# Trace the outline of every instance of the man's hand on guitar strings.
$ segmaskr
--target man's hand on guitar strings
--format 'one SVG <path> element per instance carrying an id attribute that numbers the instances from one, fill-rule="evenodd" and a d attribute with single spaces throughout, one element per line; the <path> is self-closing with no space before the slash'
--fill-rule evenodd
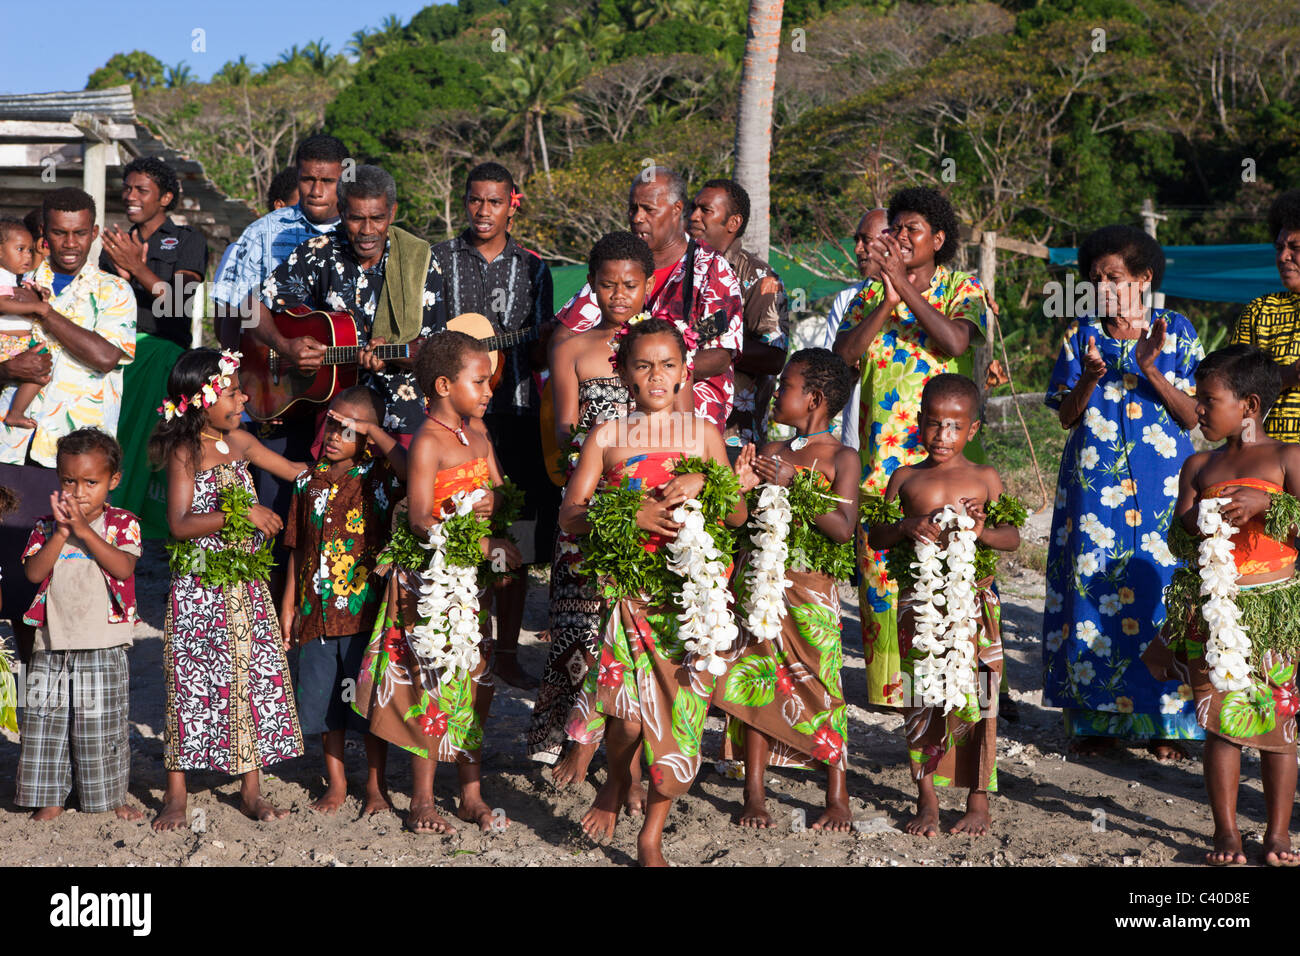
<path id="1" fill-rule="evenodd" d="M 387 344 L 386 340 L 380 336 L 370 340 L 367 346 L 361 349 L 358 354 L 358 364 L 364 369 L 371 372 L 382 372 L 386 362 L 378 357 L 375 350 L 380 346 Z"/>
<path id="2" fill-rule="evenodd" d="M 288 340 L 287 347 L 284 353 L 287 358 L 302 374 L 313 374 L 321 368 L 326 351 L 326 347 L 312 336 L 303 336 Z"/>

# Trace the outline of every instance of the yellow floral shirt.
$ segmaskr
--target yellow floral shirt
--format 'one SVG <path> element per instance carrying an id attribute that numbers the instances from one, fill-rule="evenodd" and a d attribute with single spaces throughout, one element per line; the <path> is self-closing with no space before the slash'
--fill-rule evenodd
<path id="1" fill-rule="evenodd" d="M 54 468 L 57 440 L 79 428 L 93 425 L 116 436 L 121 407 L 123 368 L 134 359 L 136 335 L 136 301 L 129 285 L 125 279 L 100 270 L 90 260 L 51 303 L 54 309 L 80 327 L 92 331 L 123 352 L 122 361 L 107 374 L 84 364 L 48 333 L 44 334 L 52 359 L 51 380 L 27 409 L 27 415 L 38 423 L 34 430 L 0 425 L 0 463 L 23 464 L 29 451 L 34 462 Z M 46 261 L 31 276 L 37 285 L 51 290 L 53 286 L 53 272 Z M 0 393 L 0 418 L 7 412 L 16 390 L 11 386 Z M 131 427 L 151 427 L 151 423 L 136 423 Z"/>

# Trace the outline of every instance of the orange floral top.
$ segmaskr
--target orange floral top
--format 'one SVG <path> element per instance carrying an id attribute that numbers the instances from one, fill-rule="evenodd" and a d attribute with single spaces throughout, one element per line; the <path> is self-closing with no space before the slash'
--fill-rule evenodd
<path id="1" fill-rule="evenodd" d="M 1234 547 L 1234 559 L 1240 576 L 1274 572 L 1294 566 L 1297 556 L 1297 549 L 1268 536 L 1265 532 L 1264 515 L 1252 519 L 1233 537 Z M 1206 488 L 1203 493 L 1202 498 L 1215 497 L 1219 491 L 1234 486 L 1249 487 L 1272 493 L 1283 492 L 1282 486 L 1260 479 L 1243 478 L 1219 483 Z"/>
<path id="2" fill-rule="evenodd" d="M 489 467 L 487 458 L 477 458 L 447 469 L 440 470 L 434 478 L 434 495 L 436 507 L 440 510 L 446 507 L 451 497 L 460 492 L 489 487 L 491 483 Z"/>

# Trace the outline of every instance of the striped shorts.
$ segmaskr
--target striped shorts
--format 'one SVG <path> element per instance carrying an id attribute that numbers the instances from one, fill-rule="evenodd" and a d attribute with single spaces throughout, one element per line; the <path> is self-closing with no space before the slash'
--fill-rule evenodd
<path id="1" fill-rule="evenodd" d="M 109 648 L 65 651 L 35 651 L 30 666 L 25 670 L 20 699 L 23 710 L 20 753 L 15 804 L 31 807 L 63 806 L 71 790 L 75 774 L 81 812 L 92 813 L 111 811 L 125 803 L 130 769 L 128 730 L 129 673 L 125 646 Z"/>

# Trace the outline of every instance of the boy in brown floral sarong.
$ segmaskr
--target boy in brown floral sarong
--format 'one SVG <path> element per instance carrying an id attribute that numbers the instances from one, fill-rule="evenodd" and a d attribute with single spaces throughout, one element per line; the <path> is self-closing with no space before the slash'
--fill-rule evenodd
<path id="1" fill-rule="evenodd" d="M 899 633 L 905 685 L 912 679 L 917 662 L 927 656 L 913 649 L 918 605 L 912 593 L 912 542 L 935 542 L 945 533 L 935 519 L 949 505 L 973 519 L 977 545 L 996 550 L 1016 550 L 1020 533 L 1014 524 L 996 524 L 986 519 L 995 502 L 1001 504 L 1003 486 L 995 468 L 969 462 L 962 450 L 978 430 L 978 393 L 973 382 L 963 376 L 945 373 L 930 380 L 923 391 L 918 419 L 920 440 L 928 457 L 917 465 L 900 467 L 890 476 L 885 503 L 900 502 L 903 517 L 871 527 L 869 541 L 874 549 L 895 549 L 890 562 L 900 579 Z M 997 688 L 1002 666 L 998 605 L 990 570 L 976 578 L 975 589 L 982 616 L 973 638 L 976 694 L 969 696 L 964 707 L 923 706 L 915 687 L 903 686 L 904 697 L 913 703 L 903 709 L 913 778 L 919 783 L 917 813 L 905 826 L 907 832 L 928 837 L 938 834 L 939 818 L 936 785 L 969 788 L 966 813 L 949 831 L 981 836 L 990 825 L 988 793 L 996 790 L 996 728 Z"/>
<path id="2" fill-rule="evenodd" d="M 1192 455 L 1182 466 L 1171 548 L 1184 562 L 1166 592 L 1167 622 L 1159 640 L 1152 641 L 1142 658 L 1157 680 L 1181 679 L 1195 697 L 1197 720 L 1205 730 L 1204 774 L 1215 825 L 1214 844 L 1205 861 L 1214 867 L 1247 863 L 1236 817 L 1242 746 L 1258 748 L 1268 819 L 1259 861 L 1268 866 L 1296 867 L 1300 857 L 1292 851 L 1289 830 L 1296 788 L 1296 649 L 1300 642 L 1300 576 L 1296 575 L 1295 537 L 1300 510 L 1300 445 L 1277 441 L 1265 433 L 1263 419 L 1282 389 L 1281 371 L 1265 352 L 1252 346 L 1234 345 L 1208 355 L 1196 371 L 1197 418 L 1205 439 L 1224 441 L 1220 448 Z M 1201 582 L 1195 541 L 1201 500 L 1210 498 L 1230 499 L 1221 509 L 1222 520 L 1240 529 L 1231 539 L 1239 591 L 1236 602 L 1252 646 L 1249 662 L 1251 687 L 1224 691 L 1215 686 L 1211 663 L 1219 657 L 1201 609 Z"/>
<path id="3" fill-rule="evenodd" d="M 736 649 L 726 655 L 728 669 L 717 681 L 712 702 L 728 715 L 722 755 L 729 760 L 743 754 L 745 765 L 745 801 L 736 822 L 745 827 L 769 828 L 775 825 L 766 808 L 764 774 L 767 766 L 807 767 L 810 763 L 824 764 L 827 771 L 826 810 L 810 828 L 848 831 L 853 823 L 846 787 L 847 716 L 840 674 L 842 664 L 841 623 L 838 582 L 852 575 L 857 524 L 860 465 L 857 453 L 830 434 L 830 421 L 844 408 L 854 384 L 854 373 L 840 358 L 824 348 L 796 351 L 781 375 L 773 400 L 772 421 L 794 428 L 795 438 L 765 444 L 760 455 L 748 444 L 736 464 L 742 491 L 747 493 L 760 483 L 789 487 L 791 519 L 780 635 L 776 640 L 756 636 L 746 625 L 746 603 L 750 598 L 747 570 L 753 551 L 742 556 L 732 581 L 738 595 L 737 621 L 741 629 Z M 808 472 L 816 481 L 812 486 L 836 498 L 807 495 Z"/>

